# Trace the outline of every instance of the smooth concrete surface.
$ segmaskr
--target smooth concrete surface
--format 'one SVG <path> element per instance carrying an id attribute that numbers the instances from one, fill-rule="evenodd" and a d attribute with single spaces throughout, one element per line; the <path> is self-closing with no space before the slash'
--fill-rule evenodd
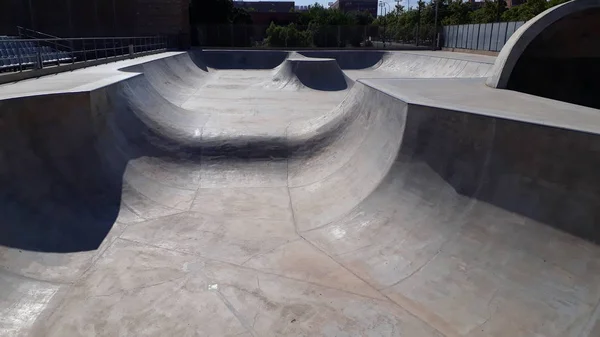
<path id="1" fill-rule="evenodd" d="M 511 119 L 523 104 L 528 114 L 549 100 L 520 96 L 505 116 L 492 102 L 476 113 L 477 104 L 468 105 L 470 91 L 458 94 L 456 90 L 480 88 L 492 64 L 474 55 L 422 53 L 363 54 L 354 64 L 348 54 L 302 56 L 335 59 L 347 78 L 393 77 L 396 69 L 406 76 L 481 77 L 474 80 L 448 79 L 358 80 L 345 90 L 326 91 L 304 86 L 277 86 L 274 78 L 284 66 L 312 61 L 331 70 L 331 60 L 306 60 L 290 52 L 215 53 L 169 54 L 6 86 L 0 86 L 0 336 L 494 336 L 596 336 L 600 328 L 600 247 L 576 236 L 539 214 L 524 211 L 552 208 L 553 214 L 583 225 L 598 195 L 594 162 L 581 159 L 571 172 L 569 151 L 582 158 L 594 159 L 596 133 L 568 129 L 574 126 L 533 123 L 540 115 Z M 557 196 L 580 191 L 575 201 L 538 198 L 546 190 Z M 560 110 L 584 115 L 592 109 L 556 104 Z M 304 64 L 287 73 L 292 80 L 308 74 L 297 74 Z M 526 209 L 515 207 L 510 200 L 522 200 Z M 566 138 L 552 149 L 554 137 Z M 552 171 L 552 165 L 563 161 L 561 168 Z M 311 72 L 311 80 L 326 81 Z"/>

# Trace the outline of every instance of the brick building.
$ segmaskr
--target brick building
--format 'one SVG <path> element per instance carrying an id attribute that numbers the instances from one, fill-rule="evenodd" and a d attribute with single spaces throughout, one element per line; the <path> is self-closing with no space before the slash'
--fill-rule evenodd
<path id="1" fill-rule="evenodd" d="M 522 4 L 527 0 L 506 0 L 507 6 L 507 8 L 512 8 L 510 7 L 517 6 Z"/>
<path id="2" fill-rule="evenodd" d="M 299 5 L 295 6 L 295 11 L 298 12 L 305 12 L 309 11 L 312 6 L 308 5 Z"/>
<path id="3" fill-rule="evenodd" d="M 21 26 L 61 37 L 125 36 L 137 36 L 162 34 L 166 35 L 189 34 L 189 0 L 27 0 L 3 0 L 2 9 L 0 13 L 0 35 L 13 35 L 17 33 L 16 26 Z"/>
<path id="4" fill-rule="evenodd" d="M 284 13 L 292 12 L 295 7 L 295 2 L 291 1 L 282 2 L 276 1 L 233 1 L 235 8 L 243 8 L 255 12 L 259 12 L 263 13 L 267 12 Z"/>
<path id="5" fill-rule="evenodd" d="M 295 2 L 291 1 L 284 2 L 266 1 L 234 1 L 234 7 L 246 9 L 249 13 L 252 19 L 253 24 L 258 25 L 268 25 L 272 22 L 279 25 L 286 25 L 295 22 L 298 18 L 299 13 L 295 11 Z"/>
<path id="6" fill-rule="evenodd" d="M 338 0 L 332 4 L 331 4 L 330 8 L 338 9 L 344 12 L 362 11 L 366 11 L 370 12 L 373 17 L 377 17 L 378 7 L 378 0 Z"/>

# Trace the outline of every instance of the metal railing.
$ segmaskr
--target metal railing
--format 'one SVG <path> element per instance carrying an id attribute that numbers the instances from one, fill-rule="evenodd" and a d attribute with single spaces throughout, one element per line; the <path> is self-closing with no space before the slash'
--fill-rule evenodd
<path id="1" fill-rule="evenodd" d="M 67 45 L 60 42 L 61 38 L 60 37 L 48 34 L 31 29 L 20 26 L 17 26 L 18 35 L 20 39 L 53 39 L 53 42 L 56 49 L 60 48 L 63 49 L 70 49 L 71 47 Z"/>
<path id="2" fill-rule="evenodd" d="M 0 39 L 0 72 L 21 72 L 25 70 L 38 69 L 49 67 L 57 67 L 79 63 L 100 63 L 104 60 L 130 58 L 143 54 L 167 49 L 169 41 L 166 36 L 146 36 L 144 37 L 108 37 L 86 38 L 35 38 L 31 39 L 13 38 Z"/>

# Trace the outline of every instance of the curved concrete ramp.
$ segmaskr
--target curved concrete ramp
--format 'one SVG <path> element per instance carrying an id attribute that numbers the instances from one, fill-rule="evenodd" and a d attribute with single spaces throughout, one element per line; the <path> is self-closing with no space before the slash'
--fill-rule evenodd
<path id="1" fill-rule="evenodd" d="M 345 90 L 352 86 L 353 81 L 347 78 L 334 59 L 302 58 L 288 58 L 277 68 L 272 80 L 278 88 L 292 87 L 293 88 L 306 88 L 324 91 L 338 91 Z"/>
<path id="2" fill-rule="evenodd" d="M 446 52 L 410 51 L 385 52 L 380 51 L 300 51 L 301 55 L 312 58 L 331 58 L 336 60 L 341 69 L 354 78 L 405 77 L 435 78 L 442 77 L 486 77 L 490 75 L 495 58 L 490 56 L 462 54 L 459 56 L 455 53 Z"/>
<path id="3" fill-rule="evenodd" d="M 289 52 L 285 51 L 240 50 L 230 51 L 232 50 L 204 50 L 200 51 L 194 51 L 196 57 L 204 63 L 207 67 L 217 69 L 272 69 L 281 64 L 288 56 Z"/>
<path id="4" fill-rule="evenodd" d="M 406 77 L 425 78 L 462 78 L 485 77 L 489 75 L 495 58 L 481 55 L 462 55 L 458 57 L 452 53 L 446 52 L 422 52 L 385 53 L 380 64 L 372 69 L 374 72 L 388 74 L 384 77 L 393 77 L 402 78 Z"/>
<path id="5" fill-rule="evenodd" d="M 166 99 L 175 104 L 178 105 L 186 101 L 189 97 L 197 92 L 199 88 L 207 82 L 210 76 L 209 70 L 195 53 L 182 53 L 172 57 L 168 57 L 121 69 L 121 71 L 139 73 L 143 73 L 146 78 Z"/>
<path id="6" fill-rule="evenodd" d="M 51 336 L 180 335 L 229 336 L 542 336 L 597 336 L 600 328 L 600 247 L 564 232 L 570 227 L 552 227 L 551 217 L 582 225 L 580 235 L 598 232 L 595 225 L 598 197 L 595 153 L 600 143 L 599 132 L 574 130 L 573 125 L 554 125 L 526 119 L 517 111 L 503 115 L 466 109 L 474 102 L 475 83 L 484 89 L 483 80 L 359 80 L 337 107 L 293 123 L 270 125 L 270 119 L 244 124 L 227 124 L 213 114 L 181 108 L 164 98 L 142 74 L 130 74 L 126 80 L 83 93 L 18 98 L 0 102 L 0 319 L 0 335 Z M 544 112 L 557 105 L 561 112 L 575 111 L 572 105 L 542 102 Z M 508 110 L 514 102 L 504 96 L 498 101 Z M 545 214 L 527 213 L 523 210 L 551 210 Z M 531 103 L 531 96 L 522 95 L 518 100 Z M 448 107 L 434 104 L 445 98 Z M 307 104 L 301 100 L 284 103 Z"/>

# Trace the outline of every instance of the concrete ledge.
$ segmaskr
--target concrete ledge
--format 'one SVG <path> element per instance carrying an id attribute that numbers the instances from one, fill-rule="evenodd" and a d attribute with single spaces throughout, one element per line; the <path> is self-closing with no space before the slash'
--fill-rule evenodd
<path id="1" fill-rule="evenodd" d="M 79 62 L 57 66 L 51 66 L 41 69 L 34 69 L 10 73 L 0 74 L 0 84 L 3 84 L 15 82 L 27 79 L 36 78 L 53 74 L 61 73 L 98 65 L 146 56 L 164 52 L 166 49 L 158 50 L 136 53 L 132 58 L 129 54 L 120 56 L 93 60 L 85 62 Z"/>
<path id="2" fill-rule="evenodd" d="M 409 104 L 404 140 L 411 155 L 424 161 L 460 194 L 483 201 L 593 242 L 600 242 L 600 229 L 596 220 L 600 217 L 600 174 L 597 169 L 600 165 L 598 150 L 600 146 L 600 115 L 598 110 L 511 91 L 487 88 L 481 79 L 375 79 L 358 81 Z"/>

